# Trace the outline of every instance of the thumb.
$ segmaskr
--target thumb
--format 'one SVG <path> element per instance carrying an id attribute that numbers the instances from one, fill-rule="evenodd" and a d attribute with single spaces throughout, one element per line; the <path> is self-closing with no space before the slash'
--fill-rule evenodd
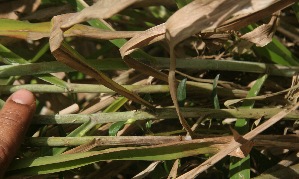
<path id="1" fill-rule="evenodd" d="M 7 100 L 5 104 L 0 112 L 0 137 L 1 135 L 0 142 L 0 178 L 4 177 L 3 176 L 5 171 L 16 154 L 17 151 L 28 128 L 30 124 L 31 118 L 33 116 L 36 107 L 34 95 L 30 91 L 23 89 L 21 89 L 10 96 Z"/>

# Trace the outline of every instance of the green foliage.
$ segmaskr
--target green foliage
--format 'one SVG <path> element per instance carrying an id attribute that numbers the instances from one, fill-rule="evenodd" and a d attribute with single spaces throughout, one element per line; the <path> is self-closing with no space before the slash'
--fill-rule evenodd
<path id="1" fill-rule="evenodd" d="M 186 79 L 181 80 L 178 86 L 177 93 L 177 99 L 180 105 L 183 106 L 183 104 L 186 99 L 186 83 L 187 79 L 185 78 Z"/>
<path id="2" fill-rule="evenodd" d="M 230 157 L 231 161 L 230 164 L 230 178 L 236 179 L 242 177 L 246 178 L 250 178 L 250 155 L 249 155 L 244 158 L 241 159 L 237 157 Z M 249 91 L 247 95 L 247 97 L 252 97 L 257 96 L 266 80 L 268 76 L 269 75 L 265 74 L 256 80 L 256 81 L 252 87 Z M 235 128 L 241 135 L 245 134 L 250 131 L 249 130 L 249 120 L 247 119 L 237 119 L 237 120 L 235 124 Z M 241 108 L 249 108 L 249 109 L 253 108 L 255 101 L 253 100 L 245 100 L 242 105 Z"/>

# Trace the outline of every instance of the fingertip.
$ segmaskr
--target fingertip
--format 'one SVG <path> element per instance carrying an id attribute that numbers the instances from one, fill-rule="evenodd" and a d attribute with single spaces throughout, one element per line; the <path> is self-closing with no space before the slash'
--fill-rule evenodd
<path id="1" fill-rule="evenodd" d="M 30 105 L 35 102 L 35 97 L 32 92 L 29 91 L 25 89 L 22 89 L 17 91 L 11 95 L 11 100 L 12 100 L 16 103 L 24 105 Z"/>

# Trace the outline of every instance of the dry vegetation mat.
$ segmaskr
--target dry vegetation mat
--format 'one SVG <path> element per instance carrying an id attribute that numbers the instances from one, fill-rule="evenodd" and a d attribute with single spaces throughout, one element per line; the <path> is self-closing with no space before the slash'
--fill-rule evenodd
<path id="1" fill-rule="evenodd" d="M 219 178 L 286 177 L 295 178 L 299 176 L 298 157 L 299 146 L 298 125 L 298 81 L 299 63 L 298 42 L 299 3 L 295 0 L 193 0 L 99 0 L 95 1 L 73 0 L 22 0 L 20 1 L 0 1 L 0 81 L 1 105 L 9 94 L 20 89 L 28 89 L 37 96 L 37 107 L 36 114 L 18 155 L 5 175 L 21 177 L 39 175 L 43 177 L 88 178 Z M 284 175 L 287 168 L 291 171 Z"/>

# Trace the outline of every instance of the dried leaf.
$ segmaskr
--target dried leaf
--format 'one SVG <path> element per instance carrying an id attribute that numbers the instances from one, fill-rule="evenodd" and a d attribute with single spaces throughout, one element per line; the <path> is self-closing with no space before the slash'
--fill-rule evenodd
<path id="1" fill-rule="evenodd" d="M 245 144 L 248 140 L 244 139 L 237 131 L 230 126 L 230 130 L 232 131 L 233 135 L 235 141 L 241 144 Z"/>
<path id="2" fill-rule="evenodd" d="M 273 0 L 267 0 L 269 6 L 268 7 L 262 6 L 260 7 L 264 7 L 260 10 L 256 9 L 254 9 L 259 11 L 256 11 L 252 12 L 249 14 L 245 15 L 237 16 L 228 20 L 221 25 L 221 26 L 216 29 L 217 31 L 236 30 L 246 26 L 259 20 L 269 16 L 276 12 L 289 6 L 298 0 L 280 0 L 274 3 L 273 2 Z M 259 3 L 258 0 L 252 0 L 253 7 L 256 3 Z M 271 4 L 272 1 L 273 4 Z M 263 2 L 265 1 L 266 2 L 265 0 Z"/>
<path id="3" fill-rule="evenodd" d="M 177 175 L 177 171 L 179 166 L 179 159 L 176 159 L 170 172 L 167 178 L 168 179 L 175 179 Z"/>
<path id="4" fill-rule="evenodd" d="M 233 135 L 235 141 L 243 145 L 240 146 L 242 147 L 239 147 L 235 150 L 228 155 L 235 156 L 241 158 L 245 158 L 250 152 L 254 144 L 253 142 L 248 140 L 244 139 L 244 137 L 240 135 L 237 131 L 230 126 L 230 130 L 232 131 Z"/>
<path id="5" fill-rule="evenodd" d="M 280 13 L 277 13 L 273 15 L 269 23 L 268 24 L 264 24 L 258 27 L 252 31 L 247 33 L 242 36 L 241 35 L 241 39 L 247 40 L 255 44 L 260 47 L 266 46 L 267 44 L 271 42 L 277 27 L 278 23 L 278 17 Z"/>
<path id="6" fill-rule="evenodd" d="M 80 23 L 86 21 L 90 19 L 94 19 L 98 18 L 100 19 L 104 19 L 108 18 L 122 10 L 139 0 L 100 0 L 91 6 L 86 8 L 81 11 L 76 13 L 65 22 L 61 27 L 64 28 L 68 28 L 78 23 Z"/>
<path id="7" fill-rule="evenodd" d="M 237 3 L 233 0 L 228 0 L 210 1 L 206 2 L 201 0 L 196 0 L 185 6 L 176 12 L 167 20 L 166 25 L 166 37 L 169 42 L 170 46 L 174 46 L 178 43 L 194 34 L 198 33 L 203 30 L 210 29 L 214 29 L 227 19 L 229 16 L 247 6 L 250 6 L 250 0 L 244 0 Z"/>
<path id="8" fill-rule="evenodd" d="M 266 8 L 270 6 L 274 3 L 275 3 L 280 0 L 262 0 L 264 1 L 258 0 L 251 0 L 251 5 L 244 8 L 236 13 L 233 14 L 233 16 L 247 15 L 261 10 Z"/>
<path id="9" fill-rule="evenodd" d="M 98 145 L 95 139 L 93 139 L 93 140 L 85 144 L 83 144 L 67 151 L 61 154 L 69 154 L 80 153 L 89 151 L 94 148 Z"/>
<path id="10" fill-rule="evenodd" d="M 165 38 L 165 23 L 158 25 L 151 28 L 136 35 L 126 43 L 120 48 L 120 52 L 123 58 L 127 55 L 131 54 L 132 52 L 138 48 L 140 48 L 149 45 L 153 43 L 161 40 Z"/>
<path id="11" fill-rule="evenodd" d="M 251 129 L 252 131 L 254 127 L 259 125 L 263 118 L 263 117 L 260 118 L 254 121 L 252 126 Z"/>
<path id="12" fill-rule="evenodd" d="M 232 152 L 229 154 L 227 155 L 234 156 L 240 158 L 244 158 L 249 154 L 251 150 L 254 145 L 254 142 L 250 141 L 248 141 L 244 144 L 242 144 L 242 146 L 237 148 L 237 149 Z"/>
<path id="13" fill-rule="evenodd" d="M 151 163 L 148 167 L 133 177 L 132 179 L 140 179 L 144 178 L 150 174 L 150 172 L 151 172 L 156 168 L 159 163 L 161 163 L 160 161 L 156 161 L 156 162 Z"/>

